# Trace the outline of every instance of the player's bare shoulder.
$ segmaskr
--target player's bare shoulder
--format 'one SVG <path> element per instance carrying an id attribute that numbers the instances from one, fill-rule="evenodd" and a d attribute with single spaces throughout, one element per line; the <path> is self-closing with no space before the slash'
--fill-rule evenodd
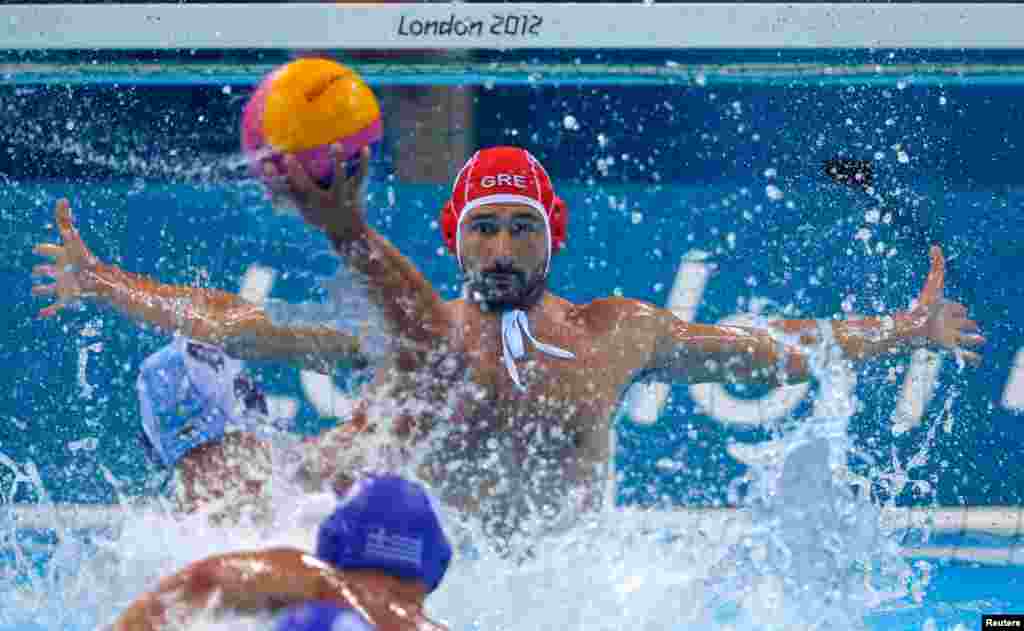
<path id="1" fill-rule="evenodd" d="M 572 309 L 571 317 L 584 327 L 594 334 L 628 333 L 630 328 L 637 333 L 654 325 L 665 314 L 664 310 L 650 303 L 630 298 L 613 296 L 594 300 L 585 304 L 577 305 Z"/>

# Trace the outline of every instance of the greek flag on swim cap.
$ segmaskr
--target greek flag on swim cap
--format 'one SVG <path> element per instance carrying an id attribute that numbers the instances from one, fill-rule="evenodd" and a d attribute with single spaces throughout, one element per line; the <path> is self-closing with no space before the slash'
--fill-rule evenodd
<path id="1" fill-rule="evenodd" d="M 374 569 L 403 578 L 422 580 L 432 592 L 443 579 L 452 556 L 452 548 L 441 526 L 433 500 L 422 485 L 392 474 L 370 475 L 357 481 L 341 499 L 338 507 L 319 527 L 315 556 L 341 569 Z"/>
<path id="2" fill-rule="evenodd" d="M 357 612 L 350 608 L 341 607 L 329 602 L 309 602 L 301 605 L 292 607 L 285 611 L 275 624 L 275 631 L 375 631 L 375 627 L 362 618 Z"/>

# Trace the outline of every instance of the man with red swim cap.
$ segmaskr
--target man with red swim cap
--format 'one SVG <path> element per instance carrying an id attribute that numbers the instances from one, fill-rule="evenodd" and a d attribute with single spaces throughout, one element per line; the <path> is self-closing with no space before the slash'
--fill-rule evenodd
<path id="1" fill-rule="evenodd" d="M 364 150 L 360 172 L 323 190 L 291 159 L 273 185 L 295 199 L 307 222 L 325 231 L 348 266 L 366 276 L 372 298 L 397 340 L 351 421 L 322 438 L 307 470 L 313 481 L 343 476 L 358 468 L 362 437 L 382 418 L 369 404 L 386 409 L 398 437 L 427 445 L 422 471 L 445 498 L 484 518 L 493 535 L 505 539 L 574 515 L 580 508 L 597 504 L 609 475 L 610 423 L 628 384 L 646 378 L 687 383 L 735 381 L 773 386 L 810 379 L 808 347 L 825 342 L 851 360 L 862 360 L 926 345 L 949 349 L 971 348 L 985 342 L 961 305 L 943 300 L 944 263 L 940 249 L 932 248 L 932 269 L 913 309 L 887 317 L 837 321 L 779 320 L 762 329 L 681 322 L 669 311 L 631 298 L 611 297 L 576 305 L 550 292 L 546 284 L 550 265 L 567 238 L 567 208 L 556 196 L 549 176 L 527 151 L 509 146 L 480 150 L 462 169 L 440 218 L 445 240 L 455 254 L 467 282 L 463 297 L 445 302 L 415 266 L 365 220 L 363 186 L 369 155 Z M 162 285 L 92 261 L 63 204 L 57 208 L 63 244 L 41 244 L 36 251 L 55 261 L 36 270 L 56 282 L 34 288 L 38 295 L 56 295 L 58 302 L 42 311 L 49 314 L 78 299 L 107 303 L 130 315 L 200 341 L 225 347 L 229 354 L 319 365 L 352 360 L 362 349 L 350 334 L 326 327 L 306 331 L 272 323 L 259 307 L 227 292 Z M 221 472 L 198 457 L 195 468 L 208 480 Z M 968 361 L 980 360 L 974 352 L 962 351 Z"/>
<path id="2" fill-rule="evenodd" d="M 408 259 L 365 221 L 361 173 L 327 191 L 313 184 L 295 160 L 286 160 L 287 171 L 276 186 L 293 196 L 308 223 L 325 231 L 348 266 L 363 273 L 398 342 L 393 363 L 379 372 L 379 381 L 399 404 L 400 426 L 410 436 L 429 436 L 439 444 L 428 452 L 425 467 L 443 493 L 482 515 L 497 535 L 512 536 L 595 504 L 612 472 L 606 469 L 611 452 L 610 425 L 625 389 L 635 380 L 646 378 L 688 383 L 736 381 L 776 386 L 810 379 L 810 348 L 822 345 L 855 361 L 927 345 L 956 350 L 985 342 L 963 306 L 943 300 L 944 262 L 940 248 L 932 247 L 932 268 L 914 309 L 888 317 L 841 320 L 779 320 L 762 329 L 683 322 L 665 309 L 633 299 L 614 296 L 576 305 L 548 290 L 547 279 L 553 257 L 567 241 L 567 211 L 544 168 L 526 149 L 494 146 L 477 152 L 460 171 L 439 219 L 445 243 L 455 255 L 466 282 L 461 298 L 446 302 Z M 977 353 L 962 351 L 969 361 L 979 361 Z"/>
<path id="3" fill-rule="evenodd" d="M 527 308 L 538 303 L 545 293 L 551 258 L 565 243 L 567 216 L 565 203 L 555 195 L 551 181 L 541 164 L 525 150 L 508 146 L 476 152 L 461 170 L 453 187 L 453 194 L 442 210 L 440 220 L 442 233 L 447 247 L 456 257 L 468 280 L 467 289 L 471 300 L 487 310 L 501 313 L 502 358 L 510 377 L 520 390 L 526 390 L 514 362 L 525 354 L 524 334 L 538 351 L 553 357 L 573 359 L 573 352 L 542 343 L 531 335 Z M 503 207 L 510 234 L 521 241 L 521 249 L 527 253 L 530 244 L 537 245 L 538 239 L 528 237 L 532 234 L 545 234 L 543 264 L 531 270 L 519 268 L 514 252 L 500 252 L 482 267 L 475 265 L 480 259 L 473 257 L 468 268 L 462 256 L 464 238 L 471 243 L 480 236 L 500 233 Z M 472 215 L 471 228 L 463 231 L 463 223 Z M 471 212 L 482 207 L 486 209 L 476 213 Z"/>

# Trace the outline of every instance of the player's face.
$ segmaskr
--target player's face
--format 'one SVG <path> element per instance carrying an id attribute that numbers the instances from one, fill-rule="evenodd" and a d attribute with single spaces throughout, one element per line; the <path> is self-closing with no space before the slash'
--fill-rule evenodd
<path id="1" fill-rule="evenodd" d="M 460 226 L 462 264 L 470 282 L 471 290 L 478 294 L 478 301 L 497 306 L 521 307 L 544 281 L 548 253 L 547 232 L 544 219 L 536 209 L 523 204 L 488 204 L 470 210 Z"/>

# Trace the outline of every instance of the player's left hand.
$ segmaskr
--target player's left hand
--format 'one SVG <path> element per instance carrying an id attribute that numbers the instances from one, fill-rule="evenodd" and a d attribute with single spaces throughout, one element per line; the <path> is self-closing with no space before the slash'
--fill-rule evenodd
<path id="1" fill-rule="evenodd" d="M 981 334 L 977 322 L 967 318 L 967 309 L 961 304 L 943 298 L 944 290 L 945 262 L 941 248 L 937 245 L 930 248 L 931 268 L 916 305 L 909 314 L 920 326 L 922 336 L 927 344 L 958 352 L 964 360 L 975 366 L 981 364 L 981 357 L 979 353 L 967 349 L 977 347 L 985 343 L 985 339 Z"/>

